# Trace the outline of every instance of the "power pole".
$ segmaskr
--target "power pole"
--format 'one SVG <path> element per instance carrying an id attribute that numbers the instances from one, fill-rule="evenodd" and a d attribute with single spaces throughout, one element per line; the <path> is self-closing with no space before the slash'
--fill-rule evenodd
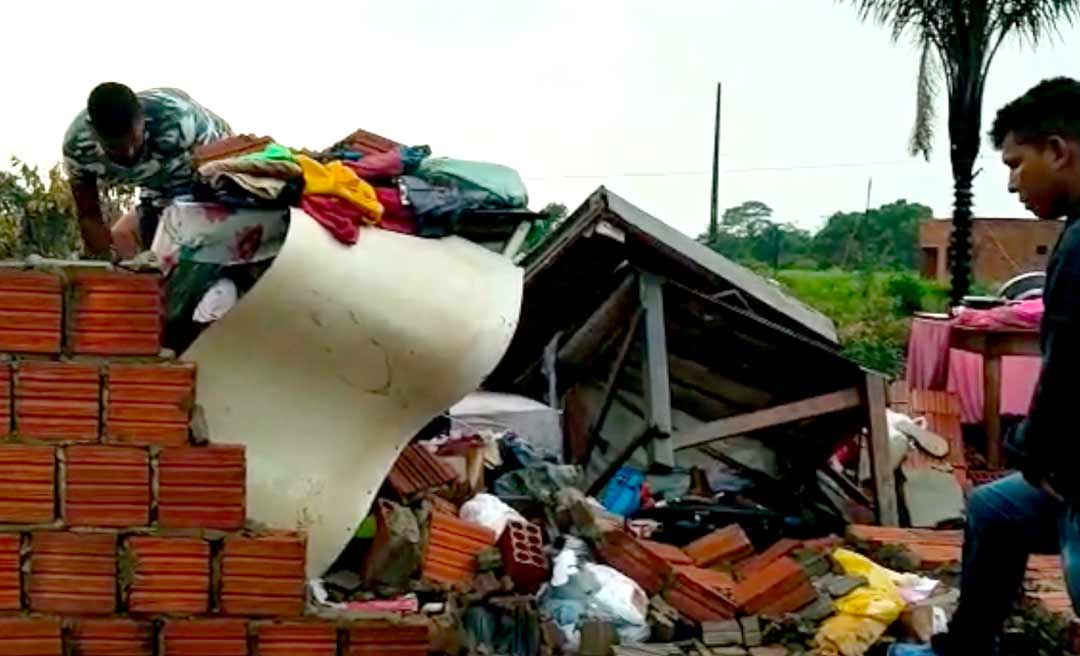
<path id="1" fill-rule="evenodd" d="M 710 243 L 715 243 L 719 233 L 718 202 L 718 178 L 721 108 L 722 86 L 719 82 L 717 86 L 714 131 L 714 148 L 712 164 L 712 182 L 711 195 L 710 218 L 708 236 Z"/>

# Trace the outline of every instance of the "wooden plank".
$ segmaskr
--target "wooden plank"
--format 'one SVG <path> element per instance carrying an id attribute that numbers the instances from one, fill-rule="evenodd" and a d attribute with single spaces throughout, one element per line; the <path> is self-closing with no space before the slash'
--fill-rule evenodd
<path id="1" fill-rule="evenodd" d="M 586 454 L 582 464 L 587 467 L 595 446 L 601 438 L 600 434 L 607 416 L 615 399 L 615 392 L 618 379 L 624 368 L 629 351 L 635 340 L 644 310 L 639 307 L 629 325 L 605 385 L 602 406 L 592 427 L 588 439 Z"/>
<path id="2" fill-rule="evenodd" d="M 885 526 L 899 526 L 899 512 L 894 473 L 890 465 L 889 436 L 886 416 L 887 400 L 885 379 L 877 373 L 867 371 L 865 381 L 865 394 L 869 416 L 871 468 L 877 508 L 878 522 Z"/>
<path id="3" fill-rule="evenodd" d="M 679 381 L 732 403 L 752 408 L 758 408 L 768 405 L 772 400 L 772 394 L 741 383 L 727 376 L 718 373 L 699 363 L 669 354 L 669 361 L 671 376 L 674 381 Z"/>
<path id="4" fill-rule="evenodd" d="M 627 275 L 614 291 L 572 335 L 560 349 L 558 355 L 559 364 L 579 365 L 588 361 L 595 356 L 600 348 L 619 327 L 625 326 L 638 305 L 637 283 L 634 275 Z"/>
<path id="5" fill-rule="evenodd" d="M 999 356 L 1012 355 L 1018 356 L 1022 355 L 1035 356 L 1041 355 L 1039 332 L 1034 330 L 1014 331 L 986 331 L 973 329 L 953 328 L 950 332 L 950 344 L 953 348 L 985 355 L 995 354 Z"/>
<path id="6" fill-rule="evenodd" d="M 987 462 L 990 469 L 1000 468 L 1002 445 L 1000 408 L 1001 402 L 1001 357 L 994 354 L 989 354 L 984 357 L 983 390 L 984 394 L 984 402 L 983 406 L 984 422 L 987 444 Z"/>
<path id="7" fill-rule="evenodd" d="M 711 442 L 805 419 L 859 407 L 862 402 L 862 396 L 856 387 L 774 407 L 717 420 L 676 433 L 672 438 L 673 448 L 679 450 L 694 447 Z"/>
<path id="8" fill-rule="evenodd" d="M 671 392 L 669 374 L 663 298 L 662 279 L 650 273 L 639 274 L 641 304 L 644 309 L 643 382 L 645 394 L 647 424 L 658 437 L 648 445 L 651 464 L 664 468 L 674 468 L 674 455 L 670 437 L 672 430 Z"/>

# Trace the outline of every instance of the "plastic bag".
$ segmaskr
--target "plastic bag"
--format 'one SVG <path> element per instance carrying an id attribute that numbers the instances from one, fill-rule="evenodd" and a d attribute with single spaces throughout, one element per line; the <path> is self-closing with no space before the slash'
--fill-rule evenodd
<path id="1" fill-rule="evenodd" d="M 512 520 L 525 521 L 522 515 L 495 496 L 483 493 L 477 495 L 463 505 L 460 510 L 461 519 L 482 525 L 494 532 L 497 540 L 501 536 L 508 522 Z"/>
<path id="2" fill-rule="evenodd" d="M 889 626 L 898 619 L 905 608 L 905 603 L 896 585 L 897 580 L 905 580 L 904 576 L 880 566 L 859 554 L 839 548 L 831 556 L 846 575 L 865 578 L 868 584 L 835 601 L 837 615 L 822 624 L 815 638 L 821 656 L 861 656 L 884 635 Z"/>
<path id="3" fill-rule="evenodd" d="M 643 589 L 634 581 L 620 572 L 608 566 L 592 563 L 585 563 L 583 570 L 597 582 L 597 590 L 592 598 L 592 605 L 602 619 L 612 620 L 618 624 L 641 626 L 646 625 L 649 601 Z M 649 636 L 646 630 L 645 637 Z"/>

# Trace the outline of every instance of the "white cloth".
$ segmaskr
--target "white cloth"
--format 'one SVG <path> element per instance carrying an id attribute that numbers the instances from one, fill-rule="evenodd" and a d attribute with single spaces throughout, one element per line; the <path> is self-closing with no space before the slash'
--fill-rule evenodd
<path id="1" fill-rule="evenodd" d="M 226 277 L 216 281 L 203 296 L 194 311 L 193 318 L 194 322 L 206 324 L 214 322 L 222 318 L 236 303 L 238 299 L 238 290 L 234 282 Z"/>

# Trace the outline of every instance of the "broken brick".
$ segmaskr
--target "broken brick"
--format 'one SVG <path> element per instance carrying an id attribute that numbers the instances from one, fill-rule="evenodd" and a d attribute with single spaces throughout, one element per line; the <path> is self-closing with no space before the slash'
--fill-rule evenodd
<path id="1" fill-rule="evenodd" d="M 221 611 L 229 615 L 259 617 L 302 615 L 305 603 L 305 566 L 306 540 L 304 534 L 288 532 L 276 532 L 255 537 L 231 536 L 225 539 L 222 551 Z"/>
<path id="2" fill-rule="evenodd" d="M 398 621 L 392 620 L 361 620 L 352 625 L 348 632 L 348 648 L 345 656 L 381 656 L 385 654 L 393 654 L 397 656 L 427 656 L 429 643 L 428 626 L 423 621 L 402 619 Z"/>
<path id="3" fill-rule="evenodd" d="M 133 614 L 199 614 L 208 612 L 210 597 L 210 546 L 205 540 L 195 538 L 138 536 L 129 538 L 126 543 L 131 565 L 131 579 L 128 591 L 128 607 Z"/>
<path id="4" fill-rule="evenodd" d="M 71 526 L 108 527 L 135 527 L 148 525 L 150 520 L 151 485 L 149 455 L 146 450 L 130 447 L 91 445 L 68 446 L 65 452 L 65 477 L 63 503 L 63 517 Z"/>
<path id="5" fill-rule="evenodd" d="M 68 346 L 71 352 L 78 355 L 113 355 L 154 356 L 159 353 L 162 324 L 162 301 L 159 275 L 153 274 L 139 274 L 117 271 L 83 271 L 71 275 L 71 302 L 68 327 Z"/>
<path id="6" fill-rule="evenodd" d="M 602 537 L 597 547 L 599 556 L 605 563 L 624 574 L 639 584 L 650 595 L 659 593 L 673 572 L 672 565 L 645 547 L 633 536 L 623 530 L 607 531 Z"/>
<path id="7" fill-rule="evenodd" d="M 803 545 L 800 541 L 786 538 L 779 541 L 762 553 L 744 560 L 734 568 L 737 578 L 744 580 L 761 569 L 771 564 L 780 558 L 787 556 Z"/>
<path id="8" fill-rule="evenodd" d="M 56 517 L 56 453 L 53 447 L 4 444 L 0 446 L 0 480 L 5 482 L 0 488 L 0 523 L 15 524 L 45 524 L 53 522 Z"/>
<path id="9" fill-rule="evenodd" d="M 734 524 L 712 532 L 685 546 L 682 550 L 692 558 L 699 567 L 708 567 L 718 564 L 732 564 L 753 554 L 754 550 L 753 546 L 743 529 L 738 524 Z"/>
<path id="10" fill-rule="evenodd" d="M 147 622 L 140 622 L 124 618 L 82 619 L 73 624 L 71 634 L 72 656 L 154 656 L 154 634 L 153 625 Z"/>
<path id="11" fill-rule="evenodd" d="M 0 654 L 7 656 L 64 656 L 60 622 L 57 618 L 35 617 L 2 617 L 0 621 Z"/>
<path id="12" fill-rule="evenodd" d="M 60 532 L 36 532 L 31 535 L 30 565 L 28 577 L 28 598 L 31 611 L 71 615 L 103 615 L 115 612 L 117 605 L 117 544 L 115 535 Z"/>
<path id="13" fill-rule="evenodd" d="M 505 571 L 515 583 L 517 590 L 530 594 L 536 592 L 549 575 L 550 564 L 543 548 L 543 537 L 540 528 L 534 524 L 517 520 L 511 520 L 507 524 L 499 541 L 499 546 Z"/>
<path id="14" fill-rule="evenodd" d="M 257 643 L 255 656 L 337 656 L 337 628 L 335 624 L 327 621 L 312 621 L 310 622 L 288 622 L 259 625 L 256 629 Z"/>
<path id="15" fill-rule="evenodd" d="M 194 403 L 195 365 L 190 363 L 127 364 L 113 362 L 107 366 L 104 403 L 104 433 L 106 440 L 111 442 L 170 447 L 184 446 L 188 441 L 189 427 Z"/>
<path id="16" fill-rule="evenodd" d="M 688 566 L 694 564 L 694 560 L 681 549 L 673 545 L 653 541 L 645 539 L 638 539 L 638 542 L 646 549 L 674 566 Z"/>
<path id="17" fill-rule="evenodd" d="M 21 584 L 20 580 L 21 558 L 21 536 L 17 534 L 0 534 L 0 611 L 15 611 L 21 608 Z"/>
<path id="18" fill-rule="evenodd" d="M 189 620 L 170 620 L 164 623 L 161 633 L 162 656 L 248 656 L 248 633 L 246 621 L 238 619 L 191 619 Z"/>
<path id="19" fill-rule="evenodd" d="M 769 617 L 777 617 L 803 609 L 819 600 L 819 594 L 809 580 L 789 591 L 760 609 L 760 614 Z"/>
<path id="20" fill-rule="evenodd" d="M 98 366 L 84 363 L 39 361 L 24 361 L 16 364 L 14 370 L 13 405 L 15 431 L 21 438 L 59 442 L 95 442 L 99 439 L 101 381 Z"/>
<path id="21" fill-rule="evenodd" d="M 166 448 L 161 451 L 158 458 L 158 524 L 165 528 L 203 528 L 223 530 L 237 530 L 243 527 L 246 513 L 246 460 L 244 447 L 239 445 L 212 445 L 197 447 Z"/>
<path id="22" fill-rule="evenodd" d="M 733 598 L 738 607 L 747 614 L 757 614 L 766 609 L 781 613 L 789 611 L 778 609 L 789 607 L 800 599 L 799 594 L 808 595 L 807 586 L 812 593 L 813 587 L 805 570 L 795 560 L 785 556 L 753 574 L 750 578 L 738 584 L 733 592 Z M 806 604 L 817 598 L 815 591 Z"/>
<path id="23" fill-rule="evenodd" d="M 680 566 L 675 568 L 676 571 L 683 572 L 698 582 L 715 589 L 725 595 L 730 595 L 735 587 L 735 581 L 731 574 L 722 571 L 691 566 Z"/>
<path id="24" fill-rule="evenodd" d="M 0 353 L 58 354 L 61 350 L 61 329 L 63 313 L 63 288 L 59 276 L 42 272 L 26 271 L 5 268 L 0 271 L 0 323 L 4 328 L 0 335 Z"/>
<path id="25" fill-rule="evenodd" d="M 696 571 L 692 568 L 677 569 L 670 585 L 664 590 L 663 598 L 683 615 L 697 622 L 716 621 L 735 618 L 736 608 L 729 596 L 710 584 L 699 580 L 695 577 Z"/>

